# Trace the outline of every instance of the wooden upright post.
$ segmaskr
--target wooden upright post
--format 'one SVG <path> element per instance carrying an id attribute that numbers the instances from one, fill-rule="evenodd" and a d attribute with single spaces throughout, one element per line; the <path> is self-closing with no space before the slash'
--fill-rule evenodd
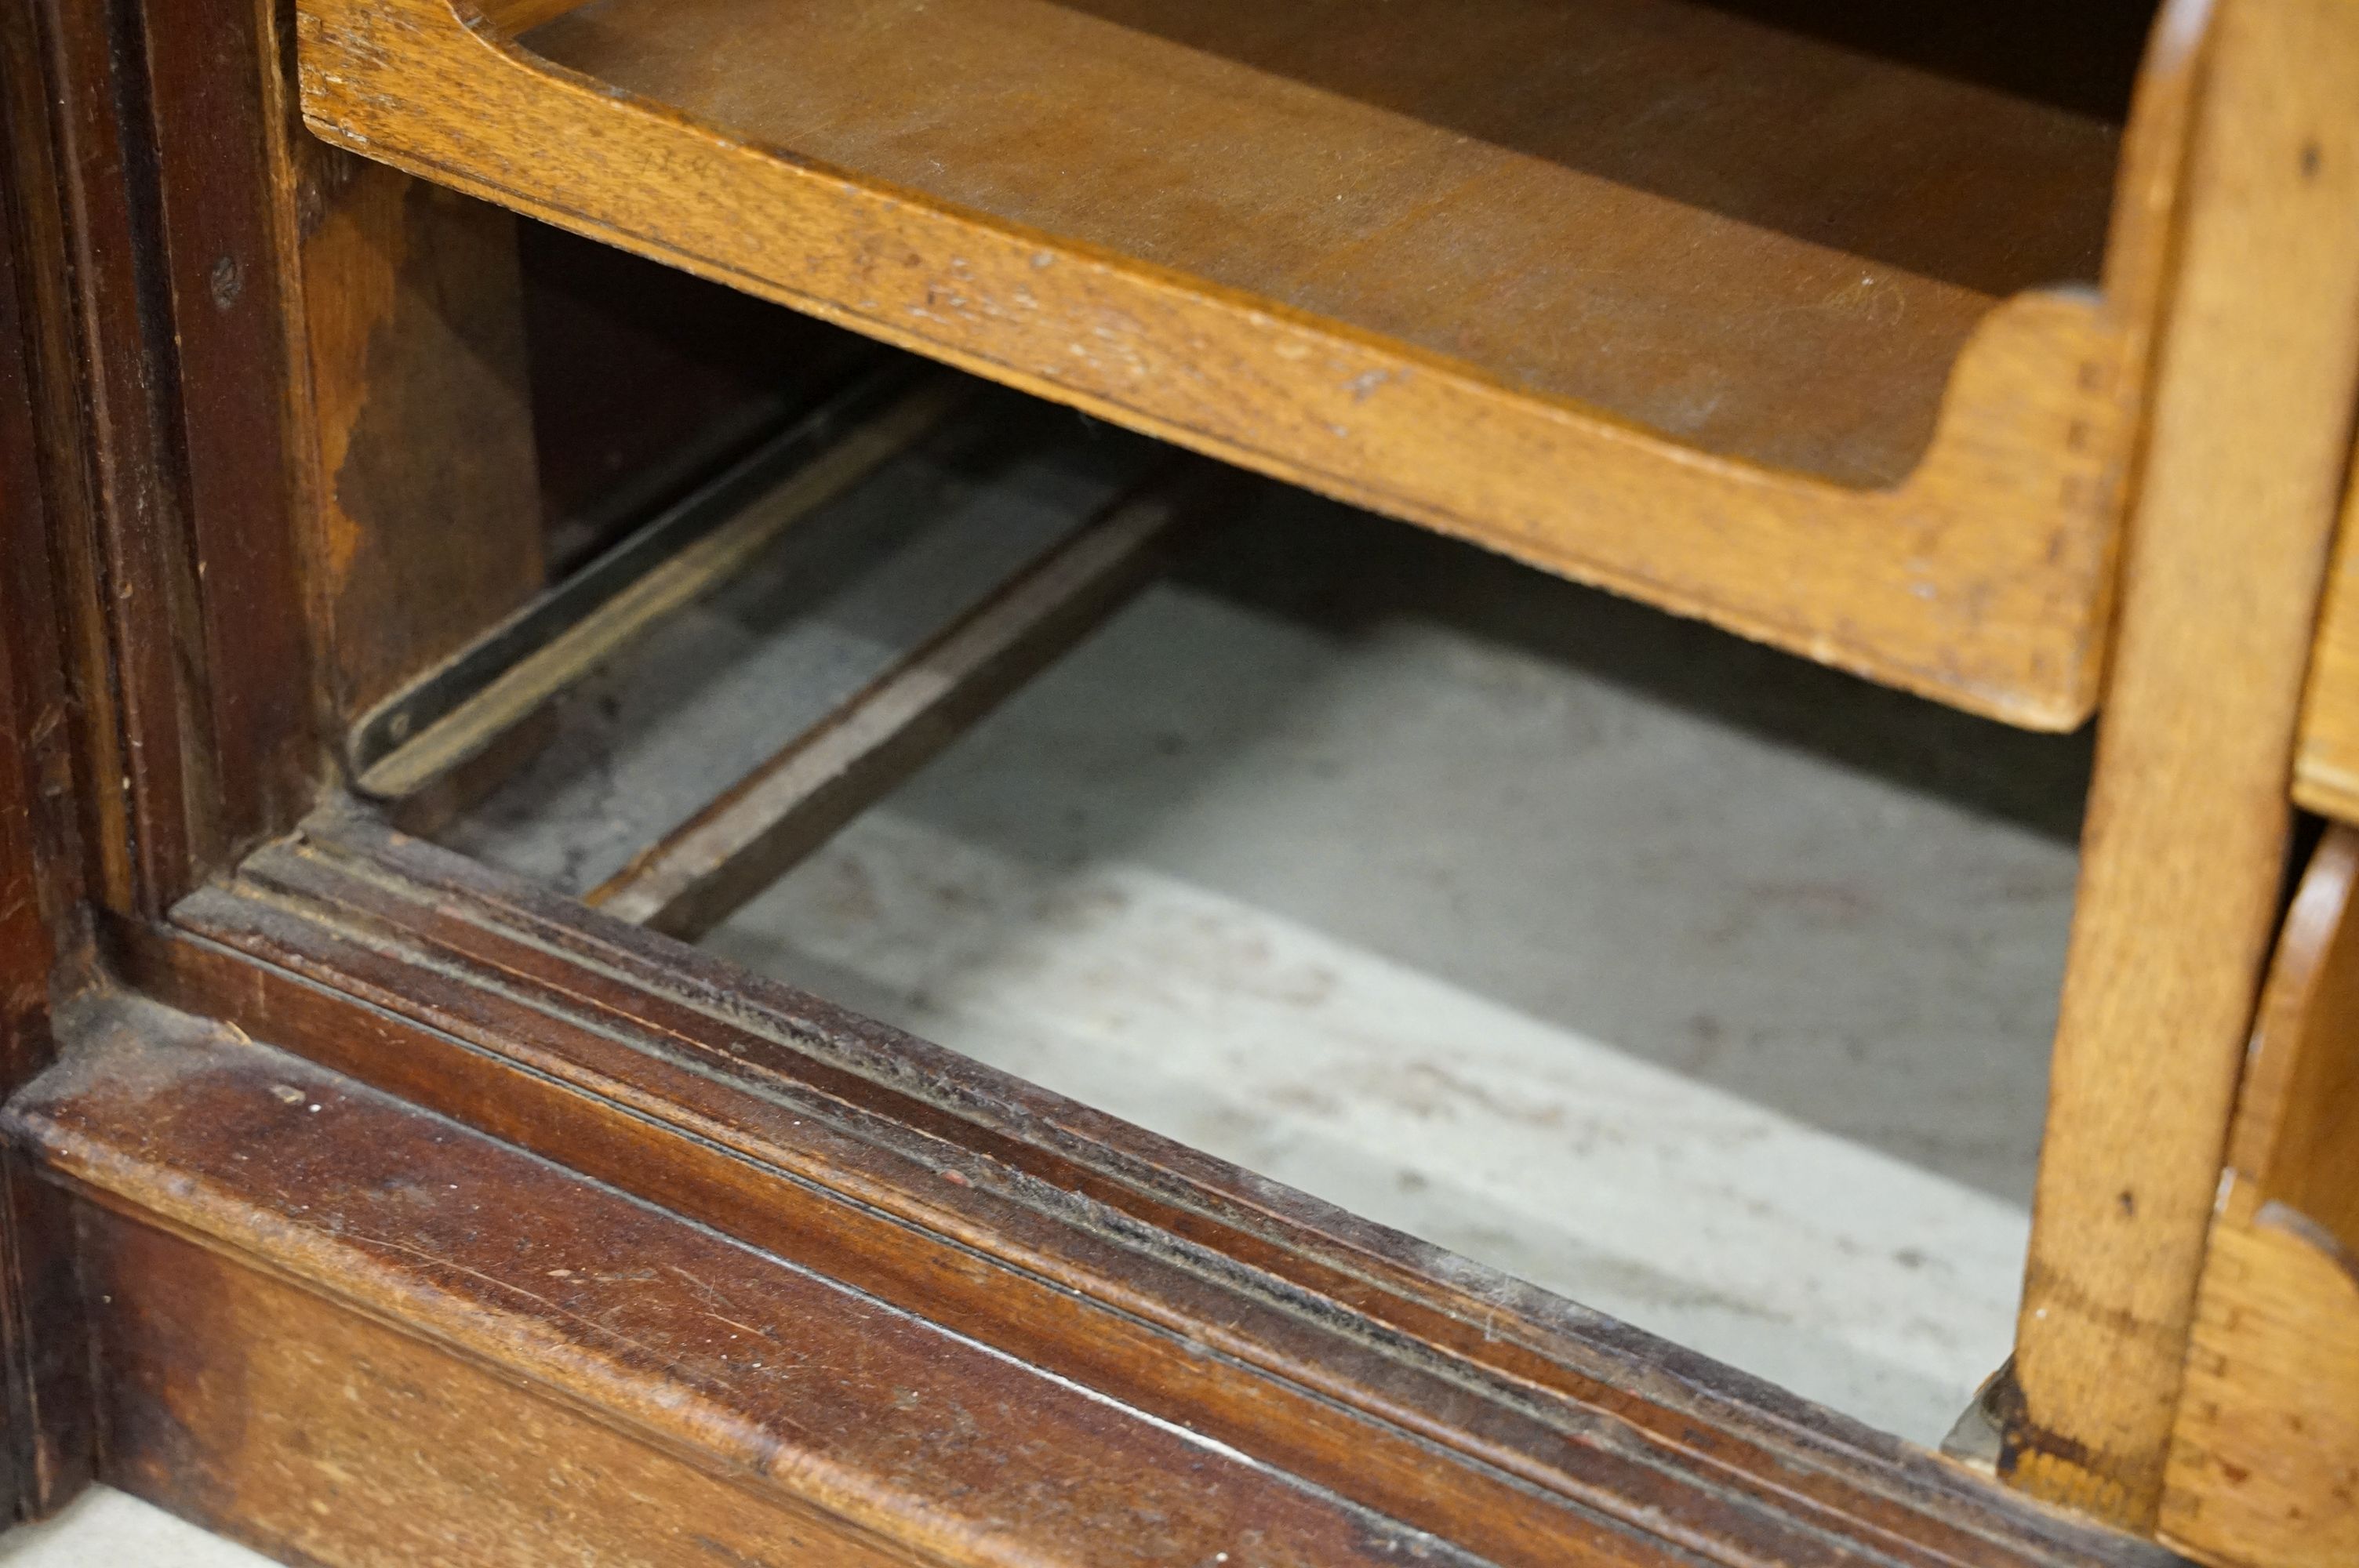
<path id="1" fill-rule="evenodd" d="M 2223 0 L 2213 26 L 2192 143 L 2176 284 L 2163 327 L 2152 427 L 2131 527 L 2055 1059 L 2016 1364 L 2023 1400 L 2002 1465 L 2027 1490 L 2138 1529 L 2152 1529 L 2231 1108 L 2281 884 L 2296 720 L 2359 388 L 2359 0 Z"/>

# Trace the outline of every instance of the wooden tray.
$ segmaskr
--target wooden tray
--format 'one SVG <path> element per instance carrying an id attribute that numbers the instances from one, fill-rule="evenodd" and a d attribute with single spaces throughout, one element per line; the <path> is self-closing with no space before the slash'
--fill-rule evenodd
<path id="1" fill-rule="evenodd" d="M 2093 708 L 2112 558 L 2178 170 L 2192 28 L 2164 23 L 2128 130 L 1679 0 L 519 0 L 484 14 L 462 0 L 300 0 L 299 53 L 305 116 L 318 134 L 362 154 L 1166 438 L 1955 704 L 2029 726 L 2071 727 Z"/>

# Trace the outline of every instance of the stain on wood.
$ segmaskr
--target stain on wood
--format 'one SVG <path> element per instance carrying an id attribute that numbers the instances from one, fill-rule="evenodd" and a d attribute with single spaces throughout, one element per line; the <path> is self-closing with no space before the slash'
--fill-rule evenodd
<path id="1" fill-rule="evenodd" d="M 542 586 L 542 535 L 514 221 L 503 211 L 313 144 L 299 176 L 303 290 L 317 445 L 320 514 L 313 548 L 314 593 L 335 711 L 347 720 L 465 643 Z"/>

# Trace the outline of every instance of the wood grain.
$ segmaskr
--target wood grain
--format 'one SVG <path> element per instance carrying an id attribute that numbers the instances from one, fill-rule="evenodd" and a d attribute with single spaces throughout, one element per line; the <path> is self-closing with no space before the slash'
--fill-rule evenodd
<path id="1" fill-rule="evenodd" d="M 2347 823 L 2359 821 L 2359 463 L 2354 463 L 2344 502 L 2304 701 L 2295 776 L 2295 799 L 2306 808 Z"/>
<path id="2" fill-rule="evenodd" d="M 222 851 L 207 649 L 176 427 L 177 368 L 170 315 L 156 304 L 168 288 L 157 211 L 153 128 L 122 108 L 146 98 L 142 62 L 100 11 L 44 1 L 12 18 L 9 206 L 27 249 L 24 290 L 41 430 L 49 549 L 57 562 L 89 820 L 86 841 L 101 859 L 96 893 L 112 907 L 156 915 L 221 861 Z"/>
<path id="3" fill-rule="evenodd" d="M 58 677 L 48 699 L 32 704 L 31 732 L 49 741 L 47 789 L 68 800 L 88 866 L 74 869 L 90 901 L 122 911 L 136 903 L 123 736 L 110 695 L 106 621 L 94 527 L 94 466 L 86 449 L 88 400 L 81 392 L 74 341 L 68 189 L 49 105 L 55 94 L 41 16 L 30 6 L 0 9 L 0 132 L 5 132 L 10 224 L 5 237 L 10 275 L 9 384 L 28 405 L 32 428 L 10 438 L 0 518 L 7 533 L 0 555 L 0 588 L 10 599 L 5 638 L 16 647 L 20 673 Z M 38 622 L 35 606 L 49 606 L 53 619 Z"/>
<path id="4" fill-rule="evenodd" d="M 81 1021 L 77 1055 L 7 1109 L 9 1129 L 57 1179 L 136 1225 L 92 1217 L 87 1230 L 112 1435 L 106 1472 L 303 1561 L 548 1562 L 555 1548 L 663 1563 L 1084 1563 L 1114 1568 L 1234 1557 L 1283 1568 L 1474 1559 L 1236 1454 L 1003 1356 L 823 1277 L 286 1055 L 136 1001 L 105 1000 Z M 1673 1563 L 1636 1540 L 1623 1563 Z"/>
<path id="5" fill-rule="evenodd" d="M 2244 1185 L 2223 1212 L 2248 1220 L 2261 1203 L 2283 1204 L 2331 1235 L 2345 1251 L 2359 1254 L 2359 831 L 2338 827 L 2329 831 L 2309 865 L 2277 943 L 2247 1056 L 2229 1144 L 2228 1167 Z"/>
<path id="6" fill-rule="evenodd" d="M 507 213 L 314 143 L 304 143 L 292 200 L 300 227 L 299 327 L 308 348 L 306 428 L 311 432 L 310 600 L 331 712 L 341 727 L 520 604 L 543 585 L 541 523 L 514 221 Z"/>
<path id="7" fill-rule="evenodd" d="M 2273 1203 L 2249 1220 L 2216 1225 L 2203 1279 L 2158 1529 L 2165 1542 L 2221 1568 L 2339 1568 L 2359 1559 L 2359 1259 L 2291 1210 Z"/>
<path id="8" fill-rule="evenodd" d="M 2227 1181 L 2212 1227 L 2160 1509 L 2164 1538 L 2205 1561 L 2242 1568 L 2326 1568 L 2359 1558 L 2359 829 L 2331 828 L 2307 868 L 2271 963 L 2230 1139 Z"/>
<path id="9" fill-rule="evenodd" d="M 2359 7 L 2346 0 L 2226 0 L 2217 23 L 2189 177 L 2183 251 L 2160 353 L 2154 421 L 2124 568 L 2124 600 L 2084 841 L 2016 1361 L 2027 1414 L 2009 1437 L 2005 1464 L 2028 1489 L 2138 1528 L 2151 1528 L 2239 1066 L 2280 892 L 2296 716 L 2350 438 L 2359 357 Z"/>
<path id="10" fill-rule="evenodd" d="M 747 138 L 931 199 L 1478 366 L 1503 384 L 1603 409 L 1702 451 L 1874 488 L 1903 480 L 1929 440 L 1951 362 L 1998 297 L 2030 287 L 2097 281 L 2117 146 L 2114 127 L 1688 4 L 1501 5 L 1493 0 L 1302 0 L 1280 9 L 1245 0 L 593 0 L 518 41 L 536 57 Z"/>
<path id="11" fill-rule="evenodd" d="M 27 362 L 27 330 L 17 283 L 17 249 L 0 232 L 0 1094 L 13 1093 L 53 1061 L 52 993 L 88 968 L 78 915 L 86 887 L 73 811 L 66 677 L 59 655 L 55 589 L 47 551 L 38 432 Z M 46 1516 L 68 1501 L 88 1479 L 93 1449 L 85 1344 L 78 1318 L 71 1219 L 54 1195 L 38 1187 L 16 1152 L 0 1146 L 0 1526 Z"/>
<path id="12" fill-rule="evenodd" d="M 179 0 L 143 9 L 148 101 L 158 142 L 172 154 L 157 161 L 160 263 L 169 288 L 179 446 L 184 455 L 190 584 L 202 628 L 218 854 L 223 860 L 287 830 L 311 806 L 326 759 L 304 616 L 300 527 L 304 492 L 291 455 L 299 443 L 288 283 L 293 265 L 279 210 L 285 191 L 274 148 L 290 131 L 275 38 L 253 0 Z"/>
<path id="13" fill-rule="evenodd" d="M 2122 157 L 2103 292 L 2007 291 L 2057 265 L 2086 272 L 2104 172 L 2102 131 L 1897 67 L 1878 68 L 1675 1 L 1554 7 L 1487 5 L 1443 53 L 1373 34 L 1352 92 L 1406 93 L 1400 112 L 1065 7 L 941 5 L 931 14 L 960 49 L 1014 70 L 996 40 L 1071 37 L 1054 105 L 1024 92 L 988 100 L 1056 123 L 866 121 L 831 85 L 855 76 L 918 94 L 960 81 L 842 29 L 869 8 L 743 5 L 583 8 L 536 32 L 532 42 L 639 81 L 659 99 L 575 74 L 431 0 L 310 0 L 300 13 L 304 111 L 320 134 L 367 155 L 1154 433 L 1923 693 L 2026 724 L 2070 728 L 2093 705 L 2119 505 L 2197 28 L 2163 29 Z M 1495 72 L 1549 59 L 1565 27 L 1623 72 L 1594 110 L 1613 114 L 1679 92 L 1717 140 L 1703 167 L 1631 137 L 1590 137 L 1596 170 L 1556 142 L 1481 161 L 1589 97 L 1510 92 Z M 2006 228 L 2017 206 L 1861 198 L 1901 120 L 1946 146 L 2008 146 L 2037 237 Z M 1374 148 L 1365 178 L 1394 207 L 1306 197 L 1314 167 L 1233 139 L 1284 124 L 1283 146 Z M 1176 186 L 1093 128 L 1139 114 L 1181 115 L 1206 154 Z M 1171 29 L 1217 26 L 1223 48 L 1293 60 L 1265 7 L 1120 12 Z M 1821 159 L 1796 150 L 1790 99 L 1841 81 L 1846 116 Z M 903 181 L 933 147 L 987 146 L 1006 189 L 971 156 L 948 195 Z M 1430 226 L 1479 211 L 1505 226 L 1495 245 L 1440 243 Z M 1969 158 L 1917 189 L 1984 189 Z M 1435 128 L 1417 114 L 1522 117 Z M 1680 384 L 1719 362 L 1737 368 L 1723 384 Z M 1134 176 L 1155 201 L 1111 199 Z"/>

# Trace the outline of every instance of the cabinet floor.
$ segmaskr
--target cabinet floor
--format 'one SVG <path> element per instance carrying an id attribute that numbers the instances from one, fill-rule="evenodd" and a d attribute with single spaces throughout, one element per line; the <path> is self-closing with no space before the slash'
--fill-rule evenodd
<path id="1" fill-rule="evenodd" d="M 1921 1444 L 1935 1444 L 2010 1346 L 2073 878 L 2085 741 L 2020 734 L 1890 694 L 1455 546 L 1296 495 L 1230 532 L 706 942 L 744 963 L 1721 1358 Z"/>

